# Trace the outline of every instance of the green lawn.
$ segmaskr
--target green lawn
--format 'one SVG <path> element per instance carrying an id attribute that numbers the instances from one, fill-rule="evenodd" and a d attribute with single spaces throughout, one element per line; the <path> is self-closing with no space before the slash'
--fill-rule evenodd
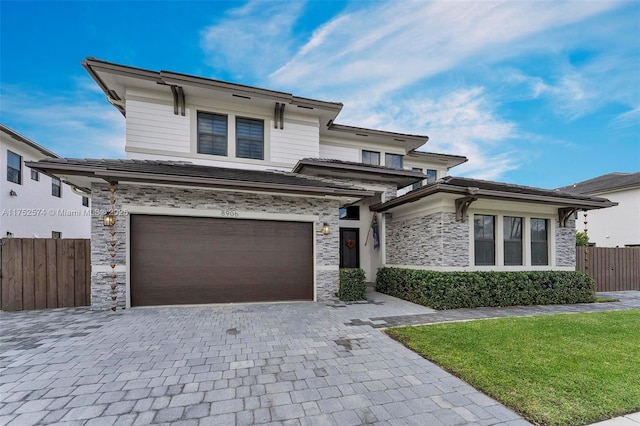
<path id="1" fill-rule="evenodd" d="M 529 421 L 541 425 L 582 425 L 640 410 L 640 309 L 612 312 L 549 315 L 520 318 L 509 318 L 387 329 L 389 335 L 489 395 L 518 412 Z"/>

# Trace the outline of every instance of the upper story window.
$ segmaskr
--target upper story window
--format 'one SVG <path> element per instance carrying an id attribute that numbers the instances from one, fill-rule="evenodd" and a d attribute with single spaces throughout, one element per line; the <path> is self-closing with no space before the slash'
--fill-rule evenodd
<path id="1" fill-rule="evenodd" d="M 504 265 L 523 265 L 522 231 L 523 218 L 519 217 L 512 217 L 504 216 L 503 221 L 504 247 Z"/>
<path id="2" fill-rule="evenodd" d="M 412 185 L 412 189 L 414 190 L 420 188 L 422 185 L 422 181 L 418 181 Z M 422 168 L 414 167 L 413 166 L 412 171 L 422 173 Z"/>
<path id="3" fill-rule="evenodd" d="M 437 178 L 437 170 L 427 169 L 425 174 L 427 175 L 427 184 L 430 184 L 436 182 Z"/>
<path id="4" fill-rule="evenodd" d="M 362 153 L 362 163 L 365 164 L 376 165 L 380 165 L 380 153 L 378 152 L 363 150 Z"/>
<path id="5" fill-rule="evenodd" d="M 89 207 L 89 198 L 85 196 L 83 196 L 82 199 L 82 205 L 85 207 Z"/>
<path id="6" fill-rule="evenodd" d="M 349 207 L 344 207 L 339 209 L 339 219 L 342 220 L 359 220 L 360 218 L 360 207 L 358 206 L 347 206 Z"/>
<path id="7" fill-rule="evenodd" d="M 403 157 L 402 155 L 392 154 L 387 154 L 389 153 L 385 154 L 385 166 L 395 168 L 403 168 Z"/>
<path id="8" fill-rule="evenodd" d="M 548 219 L 543 219 L 531 218 L 531 265 L 548 265 Z"/>
<path id="9" fill-rule="evenodd" d="M 474 243 L 475 265 L 495 265 L 495 216 L 489 215 L 474 215 Z"/>
<path id="10" fill-rule="evenodd" d="M 55 177 L 52 177 L 52 195 L 56 197 L 61 197 L 61 180 Z"/>
<path id="11" fill-rule="evenodd" d="M 236 117 L 236 157 L 263 160 L 264 158 L 264 120 Z"/>
<path id="12" fill-rule="evenodd" d="M 227 147 L 228 143 L 227 130 L 228 123 L 226 115 L 198 112 L 198 129 L 197 152 L 203 154 L 227 156 Z"/>
<path id="13" fill-rule="evenodd" d="M 39 181 L 39 172 L 36 170 L 31 169 L 31 179 L 35 181 Z"/>
<path id="14" fill-rule="evenodd" d="M 10 151 L 7 151 L 7 180 L 14 183 L 18 184 L 22 184 L 22 158 L 21 156 Z"/>

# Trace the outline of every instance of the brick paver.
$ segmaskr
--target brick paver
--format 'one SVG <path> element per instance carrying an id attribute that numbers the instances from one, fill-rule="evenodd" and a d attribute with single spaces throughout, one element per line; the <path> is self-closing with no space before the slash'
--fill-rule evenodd
<path id="1" fill-rule="evenodd" d="M 527 425 L 518 415 L 384 335 L 378 328 L 394 325 L 488 317 L 635 308 L 640 307 L 640 292 L 623 292 L 623 302 L 606 304 L 437 311 L 373 292 L 369 303 L 351 304 L 293 303 L 149 308 L 97 313 L 85 308 L 0 313 L 0 423 L 10 425 L 71 424 L 88 425 L 155 424 L 195 425 L 232 424 L 243 425 L 271 423 L 300 425 L 393 424 L 478 424 Z"/>

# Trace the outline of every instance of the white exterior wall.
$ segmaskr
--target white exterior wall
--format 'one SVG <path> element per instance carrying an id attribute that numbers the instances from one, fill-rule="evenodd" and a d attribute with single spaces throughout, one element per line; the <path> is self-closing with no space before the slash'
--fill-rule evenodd
<path id="1" fill-rule="evenodd" d="M 592 195 L 606 198 L 620 205 L 598 210 L 591 210 L 587 212 L 587 225 L 589 241 L 599 247 L 623 247 L 627 245 L 640 245 L 640 187 L 613 192 L 594 194 Z M 579 212 L 575 230 L 584 231 L 584 212 Z"/>
<path id="2" fill-rule="evenodd" d="M 319 158 L 319 123 L 317 119 L 312 121 L 307 119 L 306 121 L 291 119 L 287 119 L 287 115 L 285 111 L 284 129 L 271 129 L 271 162 L 289 164 L 293 167 L 298 161 L 304 158 Z"/>
<path id="3" fill-rule="evenodd" d="M 10 232 L 14 238 L 52 238 L 52 231 L 61 232 L 62 238 L 90 238 L 90 210 L 82 205 L 82 196 L 73 192 L 70 186 L 62 184 L 60 199 L 52 195 L 52 178 L 39 172 L 39 181 L 31 180 L 31 169 L 24 165 L 24 161 L 37 161 L 44 158 L 43 154 L 27 145 L 2 134 L 0 148 L 0 237 L 5 238 Z M 7 180 L 7 150 L 22 156 L 22 184 L 17 184 Z M 15 191 L 16 196 L 9 195 L 11 190 Z"/>
<path id="4" fill-rule="evenodd" d="M 325 159 L 333 159 L 345 161 L 357 162 L 361 162 L 361 156 L 360 152 L 357 148 L 323 144 L 320 144 L 320 150 L 319 154 L 320 158 Z"/>

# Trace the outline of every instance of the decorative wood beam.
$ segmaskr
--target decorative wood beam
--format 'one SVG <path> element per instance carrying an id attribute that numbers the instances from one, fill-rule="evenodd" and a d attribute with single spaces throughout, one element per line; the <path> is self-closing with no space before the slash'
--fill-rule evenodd
<path id="1" fill-rule="evenodd" d="M 472 203 L 478 199 L 477 197 L 467 196 L 468 197 L 463 197 L 455 200 L 456 214 L 456 222 L 464 222 L 469 207 Z"/>
<path id="2" fill-rule="evenodd" d="M 568 207 L 570 208 L 559 208 L 558 211 L 558 216 L 560 224 L 560 227 L 567 227 L 567 225 L 568 221 L 575 212 L 580 210 L 576 208 L 572 208 Z"/>

